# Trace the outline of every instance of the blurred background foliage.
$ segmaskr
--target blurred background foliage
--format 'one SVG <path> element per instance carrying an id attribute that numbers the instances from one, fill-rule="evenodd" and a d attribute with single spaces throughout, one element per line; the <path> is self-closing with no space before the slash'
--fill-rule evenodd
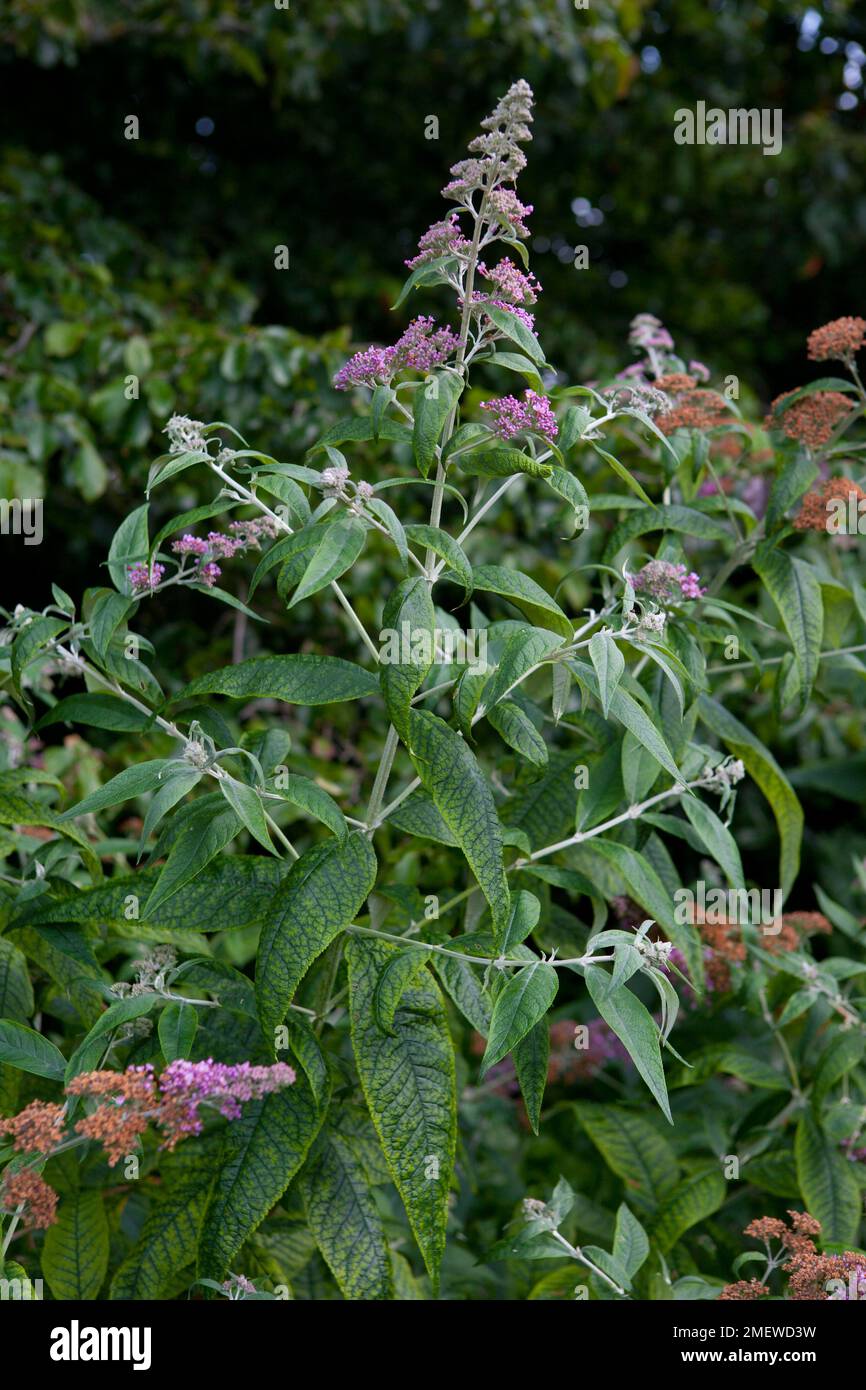
<path id="1" fill-rule="evenodd" d="M 295 459 L 344 405 L 328 383 L 351 343 L 391 339 L 411 314 L 438 310 L 426 293 L 393 315 L 389 312 L 418 236 L 445 208 L 437 192 L 497 95 L 519 74 L 537 89 L 535 138 L 520 194 L 534 204 L 532 264 L 545 288 L 538 318 L 550 358 L 571 380 L 602 379 L 626 363 L 625 334 L 632 314 L 648 309 L 666 320 L 683 350 L 766 398 L 807 378 L 802 345 L 808 329 L 837 315 L 857 312 L 866 211 L 866 143 L 863 130 L 866 13 L 847 0 L 809 7 L 782 0 L 590 0 L 585 10 L 566 0 L 279 0 L 268 4 L 201 0 L 22 0 L 0 7 L 0 66 L 7 116 L 0 190 L 0 495 L 33 495 L 51 487 L 46 524 L 62 533 L 69 568 L 101 554 L 117 520 L 141 495 L 148 460 L 161 450 L 159 431 L 171 410 L 238 423 L 260 448 Z M 674 110 L 698 102 L 783 109 L 784 149 L 775 159 L 752 147 L 678 147 L 673 141 Z M 99 519 L 69 536 L 66 522 L 79 497 L 100 504 Z M 589 247 L 590 269 L 573 268 L 577 245 Z M 275 269 L 274 247 L 289 247 L 290 268 Z M 128 375 L 140 378 L 139 399 L 126 399 Z M 138 139 L 125 139 L 130 115 L 138 119 Z M 428 139 L 430 115 L 438 118 L 438 139 Z"/>

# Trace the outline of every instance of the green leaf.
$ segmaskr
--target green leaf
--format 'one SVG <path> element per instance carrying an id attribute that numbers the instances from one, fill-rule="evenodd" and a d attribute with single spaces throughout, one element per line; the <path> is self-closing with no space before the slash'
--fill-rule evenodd
<path id="1" fill-rule="evenodd" d="M 317 547 L 311 557 L 289 604 L 289 608 L 317 593 L 346 572 L 354 563 L 363 548 L 367 533 L 366 529 L 360 521 L 350 516 L 342 516 L 332 523 L 319 528 L 322 534 Z"/>
<path id="2" fill-rule="evenodd" d="M 456 1087 L 454 1055 L 441 996 L 429 974 L 421 987 L 408 989 L 394 1019 L 394 1037 L 383 1033 L 376 1022 L 373 998 L 379 976 L 392 947 L 353 938 L 345 948 L 349 971 L 352 1043 L 363 1092 L 389 1166 L 435 1289 L 438 1282 L 438 1272 L 444 1250 L 448 1200 L 456 1146 Z"/>
<path id="3" fill-rule="evenodd" d="M 102 1192 L 90 1190 L 78 1190 L 65 1195 L 60 1202 L 57 1221 L 46 1233 L 41 1262 L 42 1270 L 56 1300 L 91 1300 L 97 1297 L 107 1271 L 109 1258 L 109 1228 Z"/>
<path id="4" fill-rule="evenodd" d="M 668 1121 L 673 1124 L 668 1098 L 660 1050 L 658 1029 L 650 1013 L 637 997 L 625 986 L 611 991 L 606 971 L 596 966 L 586 966 L 585 973 L 589 993 L 600 1015 L 619 1037 Z"/>
<path id="5" fill-rule="evenodd" d="M 151 915 L 195 877 L 237 836 L 241 823 L 233 810 L 229 808 L 215 813 L 210 803 L 200 808 L 196 806 L 173 843 L 156 884 L 143 908 L 144 916 Z"/>
<path id="6" fill-rule="evenodd" d="M 608 718 L 611 700 L 616 690 L 625 667 L 624 658 L 610 631 L 606 629 L 594 634 L 589 643 L 588 650 L 597 677 L 600 702 L 604 719 Z"/>
<path id="7" fill-rule="evenodd" d="M 670 774 L 677 783 L 684 780 L 664 740 L 655 725 L 639 703 L 621 686 L 617 686 L 610 695 L 610 714 L 620 723 L 650 752 L 662 768 Z M 594 670 L 582 662 L 570 659 L 567 664 L 572 671 L 597 699 L 601 700 L 601 690 Z"/>
<path id="8" fill-rule="evenodd" d="M 6 785 L 0 788 L 0 825 L 17 827 L 34 826 L 50 828 L 77 846 L 94 880 L 102 877 L 101 862 L 89 842 L 76 828 L 65 823 L 65 818 L 58 815 L 35 799 L 24 795 Z"/>
<path id="9" fill-rule="evenodd" d="M 837 1143 L 827 1136 L 810 1113 L 806 1111 L 799 1120 L 794 1146 L 798 1180 L 803 1200 L 810 1214 L 822 1223 L 822 1239 L 844 1242 L 847 1248 L 857 1239 L 861 1213 L 860 1191 L 851 1163 L 842 1156 Z"/>
<path id="10" fill-rule="evenodd" d="M 628 892 L 664 930 L 666 936 L 684 953 L 693 979 L 699 981 L 703 978 L 701 966 L 702 952 L 697 932 L 691 925 L 679 922 L 674 910 L 671 895 L 653 865 L 644 855 L 628 846 L 599 838 L 587 846 L 586 852 L 591 855 L 598 855 L 614 866 L 625 882 Z"/>
<path id="11" fill-rule="evenodd" d="M 154 1203 L 145 1220 L 133 1250 L 117 1271 L 111 1286 L 111 1300 L 153 1300 L 176 1296 L 179 1272 L 195 1261 L 201 1227 L 211 1183 L 211 1170 L 196 1174 L 197 1179 L 173 1186 Z M 234 1121 L 232 1129 L 243 1121 Z"/>
<path id="12" fill-rule="evenodd" d="M 801 681 L 800 695 L 801 707 L 805 705 L 818 672 L 823 634 L 823 604 L 820 584 L 812 566 L 764 543 L 755 554 L 752 564 L 776 606 L 790 640 Z"/>
<path id="13" fill-rule="evenodd" d="M 108 569 L 112 582 L 119 593 L 128 598 L 133 595 L 128 572 L 129 568 L 139 563 L 147 562 L 149 552 L 148 529 L 148 505 L 145 504 L 132 512 L 121 524 L 115 533 L 109 549 L 108 560 Z"/>
<path id="14" fill-rule="evenodd" d="M 544 353 L 537 339 L 528 327 L 510 311 L 495 307 L 491 304 L 485 304 L 484 313 L 505 337 L 516 344 L 532 361 L 542 366 L 546 365 Z"/>
<path id="15" fill-rule="evenodd" d="M 640 483 L 618 459 L 605 450 L 590 438 L 589 442 L 592 448 L 643 502 L 652 507 L 654 504 Z"/>
<path id="16" fill-rule="evenodd" d="M 549 629 L 569 638 L 573 635 L 573 626 L 556 602 L 532 579 L 518 570 L 496 565 L 483 565 L 474 568 L 473 573 L 475 588 L 484 591 L 492 592 L 505 598 L 521 611 L 531 623 L 538 627 Z"/>
<path id="17" fill-rule="evenodd" d="M 866 1046 L 866 1040 L 862 1032 L 837 1033 L 828 1044 L 822 1053 L 815 1070 L 811 1097 L 813 1106 L 818 1110 L 829 1092 L 838 1081 L 861 1062 Z"/>
<path id="18" fill-rule="evenodd" d="M 351 1300 L 391 1300 L 394 1294 L 391 1254 L 382 1221 L 372 1194 L 366 1172 L 350 1140 L 329 1129 L 320 1139 L 301 1176 L 300 1183 L 309 1225 L 321 1253 L 345 1297 Z"/>
<path id="19" fill-rule="evenodd" d="M 543 738 L 525 712 L 512 700 L 503 700 L 487 712 L 487 720 L 507 744 L 533 765 L 541 767 L 546 766 L 548 759 L 547 747 Z"/>
<path id="20" fill-rule="evenodd" d="M 668 1141 L 641 1113 L 619 1106 L 580 1102 L 575 1107 L 579 1121 L 614 1173 L 629 1185 L 631 1196 L 639 1200 L 644 1209 L 651 1211 L 658 1207 L 678 1184 L 679 1166 L 675 1153 Z"/>
<path id="21" fill-rule="evenodd" d="M 219 785 L 223 795 L 237 817 L 253 838 L 267 850 L 276 856 L 277 852 L 272 842 L 261 798 L 255 788 L 239 781 L 223 778 Z"/>
<path id="22" fill-rule="evenodd" d="M 103 1012 L 73 1053 L 65 1067 L 65 1079 L 67 1083 L 85 1071 L 96 1069 L 106 1045 L 104 1040 L 119 1027 L 149 1013 L 164 1002 L 161 995 L 154 992 L 117 999 Z"/>
<path id="23" fill-rule="evenodd" d="M 346 929 L 360 911 L 376 880 L 377 860 L 369 840 L 364 835 L 352 834 L 342 841 L 332 840 L 311 847 L 294 863 L 277 894 L 262 930 L 256 965 L 256 997 L 263 1031 L 268 1038 L 282 1021 L 296 989 L 311 964 L 340 932 Z"/>
<path id="24" fill-rule="evenodd" d="M 446 421 L 459 400 L 464 384 L 463 379 L 451 371 L 433 372 L 419 387 L 414 399 L 414 414 L 413 447 L 415 460 L 422 477 L 427 478 L 436 459 L 436 449 Z"/>
<path id="25" fill-rule="evenodd" d="M 787 462 L 773 484 L 766 510 L 765 525 L 769 535 L 782 521 L 787 510 L 802 497 L 818 476 L 818 468 L 811 455 L 805 452 L 799 452 Z"/>
<path id="26" fill-rule="evenodd" d="M 142 762 L 126 769 L 112 778 L 102 787 L 79 802 L 61 815 L 60 820 L 65 821 L 116 805 L 144 794 L 160 786 L 162 776 L 170 766 L 168 759 L 156 759 Z"/>
<path id="27" fill-rule="evenodd" d="M 307 453 L 312 453 L 321 449 L 339 445 L 348 441 L 363 441 L 372 440 L 374 436 L 374 422 L 372 417 L 346 416 L 335 422 Z M 401 443 L 406 442 L 411 438 L 411 433 L 406 425 L 386 417 L 378 422 L 378 439 Z"/>
<path id="28" fill-rule="evenodd" d="M 670 531 L 697 537 L 705 540 L 724 542 L 729 539 L 729 530 L 723 521 L 703 511 L 690 507 L 675 505 L 653 505 L 633 510 L 616 526 L 605 547 L 603 554 L 604 563 L 612 565 L 620 550 L 631 541 L 643 535 L 656 531 Z"/>
<path id="29" fill-rule="evenodd" d="M 548 1021 L 542 1017 L 513 1048 L 512 1057 L 530 1125 L 536 1135 L 539 1131 L 541 1109 L 548 1073 L 550 1046 Z"/>
<path id="30" fill-rule="evenodd" d="M 485 1075 L 491 1066 L 502 1059 L 544 1016 L 552 1005 L 558 990 L 558 975 L 554 967 L 539 960 L 515 972 L 495 999 L 487 1044 L 481 1065 L 481 1076 Z"/>
<path id="31" fill-rule="evenodd" d="M 728 1188 L 720 1168 L 714 1166 L 683 1180 L 676 1189 L 664 1202 L 652 1227 L 652 1238 L 663 1254 L 667 1254 L 687 1231 L 711 1215 L 721 1207 L 728 1194 Z"/>
<path id="32" fill-rule="evenodd" d="M 379 689 L 377 675 L 351 662 L 335 657 L 310 654 L 252 658 L 222 670 L 205 674 L 194 680 L 172 699 L 172 703 L 205 694 L 221 694 L 239 699 L 272 698 L 306 706 L 321 705 L 377 694 Z"/>
<path id="33" fill-rule="evenodd" d="M 552 635 L 549 629 L 529 627 L 513 632 L 506 641 L 494 675 L 490 679 L 484 690 L 480 709 L 487 710 L 504 698 L 538 666 L 561 645 L 561 639 Z"/>
<path id="34" fill-rule="evenodd" d="M 227 1125 L 218 1169 L 202 1225 L 198 1267 L 199 1276 L 222 1280 L 241 1247 L 280 1198 L 304 1162 L 324 1118 L 324 1108 L 317 1106 L 305 1076 L 299 1072 L 295 1084 L 245 1105 L 241 1117 Z"/>
<path id="35" fill-rule="evenodd" d="M 158 1026 L 158 1034 L 161 1049 L 167 1063 L 180 1059 L 189 1059 L 198 1026 L 198 1021 L 195 1007 L 189 1004 L 171 1003 L 161 1013 Z"/>
<path id="36" fill-rule="evenodd" d="M 391 306 L 392 310 L 397 309 L 411 293 L 414 289 L 429 285 L 442 283 L 448 270 L 458 264 L 454 257 L 448 256 L 440 256 L 429 260 L 416 267 L 405 281 L 396 302 Z"/>
<path id="37" fill-rule="evenodd" d="M 394 1026 L 395 1014 L 408 987 L 425 979 L 424 968 L 432 952 L 414 947 L 400 950 L 389 958 L 382 971 L 375 990 L 373 1003 L 376 1020 L 383 1032 L 395 1037 Z"/>
<path id="38" fill-rule="evenodd" d="M 62 1080 L 66 1067 L 66 1060 L 56 1046 L 30 1027 L 8 1019 L 0 1019 L 0 1062 L 51 1080 Z"/>
<path id="39" fill-rule="evenodd" d="M 549 480 L 553 470 L 549 463 L 540 462 L 516 448 L 488 448 L 475 450 L 460 455 L 456 460 L 462 470 L 470 476 L 493 477 L 508 477 L 521 473 Z"/>
<path id="40" fill-rule="evenodd" d="M 617 1211 L 616 1226 L 612 1253 L 615 1261 L 624 1269 L 630 1282 L 648 1256 L 650 1247 L 649 1240 L 644 1228 L 625 1203 L 621 1203 Z"/>
<path id="41" fill-rule="evenodd" d="M 471 593 L 473 588 L 472 568 L 464 551 L 457 541 L 439 528 L 423 524 L 411 524 L 406 527 L 406 534 L 409 539 L 428 548 L 441 559 L 464 587 L 467 598 Z"/>
<path id="42" fill-rule="evenodd" d="M 283 864 L 259 856 L 231 855 L 213 862 L 158 909 L 147 914 L 145 919 L 151 927 L 170 933 L 174 931 L 216 932 L 256 926 L 271 904 L 282 877 Z M 20 921 L 40 924 L 61 923 L 100 924 L 117 931 L 133 932 L 141 915 L 140 906 L 150 895 L 162 872 L 161 866 L 114 878 L 95 888 L 79 891 L 59 900 L 45 896 L 26 909 Z"/>
<path id="43" fill-rule="evenodd" d="M 334 799 L 314 781 L 298 774 L 286 773 L 280 775 L 274 786 L 276 793 L 292 804 L 299 807 L 328 827 L 337 837 L 344 838 L 348 832 L 348 825 L 340 808 Z"/>
<path id="44" fill-rule="evenodd" d="M 434 647 L 435 612 L 428 583 L 422 575 L 403 580 L 391 594 L 385 606 L 380 641 L 389 633 L 388 641 L 383 645 L 379 669 L 380 684 L 391 721 L 404 741 L 407 736 L 409 711 L 412 698 L 423 682 L 433 663 Z"/>
<path id="45" fill-rule="evenodd" d="M 687 796 L 682 799 L 683 810 L 708 852 L 722 869 L 732 886 L 737 889 L 745 889 L 741 859 L 736 840 L 715 812 L 697 796 Z"/>
<path id="46" fill-rule="evenodd" d="M 721 738 L 733 756 L 743 761 L 745 768 L 768 800 L 776 820 L 780 837 L 780 877 L 783 893 L 787 895 L 798 873 L 804 816 L 802 809 L 790 784 L 773 756 L 753 734 L 718 702 L 705 695 L 699 695 L 697 703 L 700 718 L 707 727 Z"/>
<path id="47" fill-rule="evenodd" d="M 408 718 L 408 749 L 419 778 L 463 852 L 490 906 L 495 934 L 501 938 L 507 926 L 510 910 L 510 895 L 503 863 L 502 832 L 491 790 L 474 756 L 463 739 L 443 721 L 430 712 L 411 709 Z"/>
<path id="48" fill-rule="evenodd" d="M 145 730 L 151 722 L 151 717 L 145 712 L 137 709 L 119 697 L 107 694 L 85 694 L 81 693 L 60 700 L 38 720 L 35 726 L 36 731 L 61 722 L 120 732 L 135 732 Z"/>
<path id="49" fill-rule="evenodd" d="M 0 1018 L 23 1023 L 34 1014 L 35 1006 L 33 990 L 24 953 L 7 938 L 0 936 Z"/>

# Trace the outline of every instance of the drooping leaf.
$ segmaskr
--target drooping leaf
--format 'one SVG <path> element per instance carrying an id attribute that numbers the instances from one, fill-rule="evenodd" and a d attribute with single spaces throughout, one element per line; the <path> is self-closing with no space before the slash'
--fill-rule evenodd
<path id="1" fill-rule="evenodd" d="M 501 828 L 490 788 L 474 756 L 463 739 L 438 717 L 427 711 L 411 709 L 408 718 L 408 748 L 418 776 L 462 850 L 491 908 L 495 932 L 504 933 L 510 910 L 510 895 L 503 864 L 503 849 Z"/>
<path id="2" fill-rule="evenodd" d="M 59 1300 L 91 1300 L 97 1297 L 107 1272 L 109 1259 L 109 1226 L 102 1194 L 95 1190 L 76 1190 L 64 1195 L 59 1205 L 56 1223 L 47 1229 L 41 1262 L 43 1273 L 55 1298 Z"/>
<path id="3" fill-rule="evenodd" d="M 320 705 L 375 695 L 378 691 L 378 679 L 376 674 L 341 658 L 310 654 L 251 658 L 221 671 L 208 673 L 195 679 L 173 698 L 173 703 L 200 695 L 221 694 L 239 699 L 270 698 L 307 706 Z"/>
<path id="4" fill-rule="evenodd" d="M 361 909 L 376 880 L 377 860 L 368 837 L 355 833 L 341 841 L 331 840 L 312 846 L 292 866 L 276 896 L 263 926 L 256 964 L 256 997 L 263 1031 L 267 1037 L 282 1022 L 295 991 L 310 965 L 340 932 L 350 925 Z"/>
<path id="5" fill-rule="evenodd" d="M 435 1286 L 444 1249 L 448 1196 L 456 1144 L 456 1086 L 453 1051 L 441 996 L 429 975 L 421 986 L 408 989 L 394 1017 L 394 1036 L 383 1033 L 375 1018 L 374 997 L 378 978 L 392 948 L 381 943 L 353 938 L 345 950 L 349 969 L 352 1044 L 364 1094 L 386 1158 L 429 1273 Z"/>
<path id="6" fill-rule="evenodd" d="M 383 1224 L 371 1192 L 368 1178 L 350 1140 L 330 1128 L 319 1140 L 315 1150 L 304 1169 L 300 1181 L 309 1225 L 321 1253 L 346 1298 L 370 1301 L 394 1298 L 394 1284 L 390 1251 Z"/>

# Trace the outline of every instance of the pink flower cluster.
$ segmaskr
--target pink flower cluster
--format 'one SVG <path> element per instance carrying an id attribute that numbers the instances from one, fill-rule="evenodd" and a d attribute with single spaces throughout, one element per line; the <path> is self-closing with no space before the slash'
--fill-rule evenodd
<path id="1" fill-rule="evenodd" d="M 435 328 L 433 317 L 420 316 L 411 322 L 395 345 L 385 348 L 372 346 L 356 354 L 347 361 L 333 379 L 335 389 L 346 390 L 356 386 L 374 387 L 378 384 L 389 382 L 397 372 L 408 369 L 425 373 L 445 362 L 458 347 L 458 338 L 449 327 Z"/>
<path id="2" fill-rule="evenodd" d="M 431 225 L 418 241 L 418 255 L 404 262 L 411 271 L 430 261 L 444 256 L 465 254 L 472 243 L 462 234 L 459 223 L 459 213 L 454 209 L 446 218 Z"/>
<path id="3" fill-rule="evenodd" d="M 523 239 L 531 234 L 524 221 L 533 213 L 533 205 L 524 205 L 513 189 L 500 187 L 493 190 L 489 197 L 489 206 L 503 221 L 514 236 Z"/>
<path id="4" fill-rule="evenodd" d="M 707 590 L 701 586 L 697 572 L 687 572 L 684 564 L 675 564 L 666 561 L 654 560 L 649 562 L 636 574 L 632 578 L 632 585 L 635 590 L 645 592 L 655 599 L 664 602 L 670 602 L 680 598 L 697 599 L 703 597 Z"/>
<path id="5" fill-rule="evenodd" d="M 142 563 L 129 567 L 128 572 L 130 584 L 134 594 L 155 590 L 165 574 L 165 566 L 155 562 L 150 566 Z"/>
<path id="6" fill-rule="evenodd" d="M 477 268 L 481 276 L 493 284 L 497 299 L 504 300 L 506 305 L 526 307 L 535 304 L 542 288 L 533 272 L 523 272 L 507 256 L 491 269 L 480 261 Z"/>
<path id="7" fill-rule="evenodd" d="M 522 401 L 511 395 L 482 403 L 481 409 L 490 412 L 492 419 L 491 427 L 495 435 L 503 440 L 509 440 L 522 432 L 536 433 L 553 440 L 558 432 L 558 426 L 548 399 L 529 389 L 524 392 Z"/>
<path id="8" fill-rule="evenodd" d="M 159 1078 L 159 1091 L 169 1103 L 173 1130 L 181 1134 L 199 1134 L 203 1125 L 198 1110 L 203 1106 L 214 1108 L 228 1120 L 240 1118 L 242 1104 L 259 1099 L 294 1083 L 296 1079 L 295 1071 L 284 1062 L 266 1066 L 255 1066 L 247 1062 L 232 1065 L 219 1063 L 209 1060 L 198 1062 L 176 1060 L 167 1067 Z"/>

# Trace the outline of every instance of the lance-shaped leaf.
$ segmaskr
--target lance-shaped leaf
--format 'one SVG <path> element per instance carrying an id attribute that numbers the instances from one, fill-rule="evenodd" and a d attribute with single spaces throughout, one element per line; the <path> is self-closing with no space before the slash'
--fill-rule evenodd
<path id="1" fill-rule="evenodd" d="M 547 479 L 551 476 L 552 469 L 550 464 L 541 462 L 515 448 L 491 448 L 475 450 L 459 456 L 457 461 L 461 469 L 469 475 L 492 477 L 507 477 L 520 473 Z"/>
<path id="2" fill-rule="evenodd" d="M 436 449 L 446 421 L 459 400 L 464 384 L 462 378 L 454 373 L 445 371 L 432 374 L 416 391 L 414 401 L 413 448 L 418 469 L 425 479 L 428 475 L 436 457 Z"/>
<path id="3" fill-rule="evenodd" d="M 383 1225 L 359 1153 L 348 1137 L 329 1129 L 319 1139 L 300 1180 L 309 1226 L 321 1253 L 345 1297 L 352 1300 L 388 1300 L 394 1297 L 391 1254 Z"/>
<path id="4" fill-rule="evenodd" d="M 435 614 L 428 583 L 421 575 L 403 580 L 390 596 L 384 610 L 381 638 L 388 637 L 382 648 L 379 675 L 383 694 L 390 718 L 401 737 L 406 738 L 410 703 L 429 671 L 433 661 Z"/>
<path id="5" fill-rule="evenodd" d="M 256 965 L 256 998 L 263 1031 L 270 1038 L 275 1027 L 281 1024 L 296 989 L 311 964 L 338 934 L 350 925 L 362 907 L 376 880 L 377 860 L 369 840 L 364 835 L 352 834 L 344 840 L 330 840 L 310 848 L 294 863 L 274 899 L 262 931 Z"/>
<path id="6" fill-rule="evenodd" d="M 41 1261 L 42 1270 L 56 1300 L 91 1300 L 96 1298 L 107 1272 L 109 1256 L 109 1227 L 102 1194 L 94 1189 L 69 1192 L 61 1199 L 57 1222 L 47 1230 Z"/>
<path id="7" fill-rule="evenodd" d="M 210 864 L 193 880 L 147 918 L 148 925 L 167 931 L 215 932 L 257 925 L 272 901 L 283 875 L 283 864 L 260 856 L 230 855 Z M 117 931 L 133 931 L 142 914 L 142 907 L 162 872 L 161 866 L 113 879 L 103 885 L 57 900 L 45 895 L 27 907 L 17 923 L 99 923 Z"/>
<path id="8" fill-rule="evenodd" d="M 525 712 L 513 700 L 503 700 L 487 712 L 487 719 L 506 744 L 535 766 L 544 767 L 548 761 L 548 750 L 543 738 Z"/>
<path id="9" fill-rule="evenodd" d="M 24 1024 L 0 1018 L 0 1062 L 42 1077 L 53 1080 L 62 1080 L 66 1066 L 66 1060 L 56 1046 L 37 1032 Z"/>
<path id="10" fill-rule="evenodd" d="M 541 1018 L 517 1044 L 512 1051 L 514 1065 L 531 1128 L 536 1135 L 539 1130 L 541 1107 L 548 1075 L 550 1047 L 550 1030 L 547 1018 Z"/>
<path id="11" fill-rule="evenodd" d="M 320 705 L 372 695 L 378 692 L 377 675 L 341 658 L 312 654 L 297 654 L 249 659 L 219 671 L 207 673 L 194 680 L 173 698 L 173 703 L 204 694 L 221 694 L 235 698 L 272 698 L 299 705 Z"/>
<path id="12" fill-rule="evenodd" d="M 734 888 L 743 889 L 745 885 L 741 860 L 736 840 L 717 814 L 698 797 L 683 797 L 683 808 L 689 821 L 705 847 L 722 869 Z"/>
<path id="13" fill-rule="evenodd" d="M 133 1250 L 117 1271 L 112 1282 L 110 1296 L 112 1300 L 154 1300 L 174 1296 L 191 1281 L 183 1278 L 182 1270 L 195 1262 L 202 1221 L 207 1204 L 211 1182 L 211 1171 L 201 1171 L 189 1182 L 170 1186 L 168 1191 L 157 1199 L 147 1216 Z"/>
<path id="14" fill-rule="evenodd" d="M 331 524 L 321 528 L 322 534 L 316 549 L 309 561 L 289 605 L 293 607 L 302 600 L 315 594 L 346 572 L 354 563 L 363 548 L 366 537 L 366 527 L 357 519 L 350 516 L 341 516 Z"/>
<path id="15" fill-rule="evenodd" d="M 806 562 L 790 556 L 766 542 L 758 549 L 752 563 L 777 608 L 791 643 L 801 682 L 800 691 L 801 708 L 807 700 L 819 668 L 823 629 L 823 605 L 820 585 L 814 569 Z"/>
<path id="16" fill-rule="evenodd" d="M 421 986 L 408 988 L 394 1018 L 394 1037 L 382 1032 L 375 1017 L 374 997 L 380 974 L 394 948 L 354 937 L 345 948 L 349 971 L 352 1040 L 357 1067 L 367 1104 L 384 1152 L 430 1276 L 436 1286 L 445 1243 L 448 1198 L 456 1146 L 456 1085 L 454 1055 L 441 995 L 429 974 Z"/>
<path id="17" fill-rule="evenodd" d="M 242 1115 L 227 1125 L 218 1169 L 203 1221 L 199 1251 L 199 1277 L 223 1279 L 237 1252 L 279 1199 L 301 1167 L 320 1128 L 327 1105 L 327 1097 L 322 1105 L 317 1104 L 304 1073 L 298 1070 L 294 1084 L 243 1106 Z"/>
<path id="18" fill-rule="evenodd" d="M 598 680 L 599 695 L 604 718 L 608 718 L 612 698 L 617 688 L 625 666 L 624 658 L 611 633 L 607 630 L 595 633 L 589 643 L 588 651 Z"/>
<path id="19" fill-rule="evenodd" d="M 546 1013 L 552 1004 L 558 989 L 558 977 L 555 967 L 540 961 L 536 961 L 514 973 L 498 995 L 494 1004 L 487 1045 L 481 1064 L 482 1076 L 516 1046 Z"/>
<path id="20" fill-rule="evenodd" d="M 423 524 L 411 524 L 406 527 L 406 535 L 414 542 L 428 548 L 445 562 L 446 568 L 451 571 L 465 588 L 467 598 L 473 589 L 472 569 L 467 556 L 457 541 L 439 528 Z"/>
<path id="21" fill-rule="evenodd" d="M 684 1233 L 717 1211 L 727 1196 L 727 1186 L 720 1167 L 714 1166 L 685 1179 L 664 1202 L 653 1225 L 652 1236 L 664 1255 L 668 1253 Z"/>
<path id="22" fill-rule="evenodd" d="M 109 548 L 108 561 L 108 569 L 112 582 L 120 593 L 127 597 L 132 596 L 132 587 L 129 576 L 129 569 L 147 560 L 149 544 L 148 539 L 148 505 L 144 504 L 128 515 L 120 525 L 115 533 Z"/>
<path id="23" fill-rule="evenodd" d="M 509 601 L 523 613 L 530 622 L 539 627 L 546 628 L 566 637 L 571 637 L 573 633 L 572 624 L 553 598 L 531 578 L 520 571 L 499 565 L 476 566 L 472 573 L 476 589 L 495 593 Z"/>
<path id="24" fill-rule="evenodd" d="M 443 721 L 430 712 L 411 709 L 408 718 L 408 748 L 418 776 L 463 852 L 490 906 L 495 933 L 500 939 L 507 926 L 510 910 L 510 895 L 503 863 L 503 846 L 501 828 L 491 790 L 474 756 L 463 739 Z"/>
<path id="25" fill-rule="evenodd" d="M 159 787 L 163 776 L 169 769 L 170 761 L 166 759 L 154 759 L 140 763 L 124 770 L 109 780 L 105 785 L 81 800 L 63 814 L 60 819 L 64 821 L 110 807 L 146 793 Z"/>
<path id="26" fill-rule="evenodd" d="M 706 695 L 700 695 L 697 702 L 700 718 L 706 726 L 723 740 L 731 754 L 743 762 L 748 773 L 757 784 L 768 801 L 775 817 L 780 837 L 780 876 L 783 893 L 787 895 L 798 873 L 804 818 L 802 809 L 788 780 L 773 756 L 756 737 L 723 706 Z"/>
<path id="27" fill-rule="evenodd" d="M 648 1010 L 626 985 L 614 990 L 609 989 L 606 972 L 597 966 L 586 966 L 585 973 L 589 992 L 600 1015 L 619 1037 L 668 1121 L 673 1125 L 660 1051 L 658 1028 Z"/>
<path id="28" fill-rule="evenodd" d="M 211 805 L 194 808 L 173 843 L 156 884 L 142 910 L 145 916 L 151 915 L 201 872 L 237 835 L 241 827 L 241 821 L 230 807 L 216 813 Z"/>
<path id="29" fill-rule="evenodd" d="M 495 672 L 484 689 L 481 707 L 486 710 L 502 700 L 561 644 L 561 639 L 551 633 L 549 629 L 531 627 L 517 630 L 509 636 L 505 644 Z"/>
<path id="30" fill-rule="evenodd" d="M 862 1206 L 858 1184 L 851 1163 L 840 1152 L 838 1142 L 825 1133 L 810 1113 L 804 1113 L 799 1121 L 795 1142 L 797 1177 L 803 1200 L 809 1212 L 822 1223 L 822 1239 L 841 1242 L 847 1246 L 856 1242 Z"/>
<path id="31" fill-rule="evenodd" d="M 669 749 L 655 725 L 635 698 L 618 684 L 609 695 L 609 714 L 631 732 L 634 736 L 653 756 L 662 768 L 678 781 L 683 780 Z M 601 700 L 601 691 L 595 671 L 583 662 L 573 659 L 568 661 L 569 667 L 582 684 Z"/>

